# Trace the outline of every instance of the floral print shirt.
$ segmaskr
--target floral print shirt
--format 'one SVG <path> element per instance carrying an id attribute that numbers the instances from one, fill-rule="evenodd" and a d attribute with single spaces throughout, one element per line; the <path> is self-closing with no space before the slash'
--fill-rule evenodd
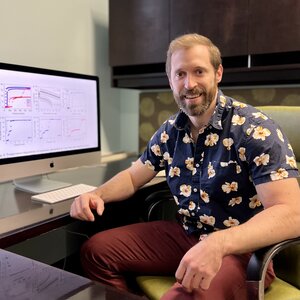
<path id="1" fill-rule="evenodd" d="M 217 98 L 217 105 L 209 123 L 199 134 L 197 141 L 193 141 L 190 130 L 188 116 L 181 111 L 171 117 L 158 129 L 149 142 L 147 148 L 140 158 L 143 163 L 155 171 L 165 170 L 168 184 L 178 206 L 178 215 L 184 229 L 189 233 L 197 232 L 201 234 L 238 225 L 245 222 L 264 208 L 257 196 L 255 185 L 286 178 L 299 176 L 293 150 L 286 137 L 275 122 L 256 108 L 227 97 L 219 90 Z"/>

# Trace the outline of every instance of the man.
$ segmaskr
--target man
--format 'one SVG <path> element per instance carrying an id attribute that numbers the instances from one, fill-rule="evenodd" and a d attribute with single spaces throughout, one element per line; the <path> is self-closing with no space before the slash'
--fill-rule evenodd
<path id="1" fill-rule="evenodd" d="M 135 224 L 98 233 L 85 243 L 82 249 L 82 264 L 89 277 L 115 286 L 121 289 L 127 289 L 125 278 L 130 275 L 175 274 L 177 283 L 164 295 L 162 299 L 208 299 L 221 300 L 246 299 L 245 271 L 252 250 L 300 235 L 300 194 L 297 180 L 298 172 L 292 149 L 285 136 L 273 121 L 256 109 L 225 96 L 218 88 L 223 72 L 219 50 L 208 38 L 195 34 L 188 34 L 171 41 L 167 56 L 166 69 L 172 91 L 180 111 L 164 123 L 151 139 L 145 152 L 133 166 L 123 171 L 91 193 L 82 195 L 75 200 L 71 208 L 71 216 L 83 220 L 94 221 L 93 209 L 101 216 L 105 203 L 126 199 L 154 177 L 159 170 L 165 169 L 170 189 L 178 206 L 179 222 L 160 221 Z M 273 281 L 274 274 L 270 264 L 266 279 L 266 287 Z"/>

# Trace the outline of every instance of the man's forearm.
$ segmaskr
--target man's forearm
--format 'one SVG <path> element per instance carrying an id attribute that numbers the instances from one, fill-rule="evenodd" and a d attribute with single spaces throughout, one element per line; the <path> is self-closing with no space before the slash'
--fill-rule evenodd
<path id="1" fill-rule="evenodd" d="M 127 199 L 135 193 L 136 189 L 133 184 L 130 174 L 128 170 L 124 170 L 116 175 L 105 183 L 95 190 L 95 193 L 102 198 L 102 199 L 105 203 L 119 201 Z"/>
<path id="2" fill-rule="evenodd" d="M 265 210 L 255 216 L 245 223 L 232 228 L 214 233 L 216 240 L 223 244 L 224 255 L 233 254 L 237 254 L 251 252 L 257 249 L 279 242 L 283 240 L 300 236 L 299 226 L 300 222 L 299 209 L 293 210 L 289 207 L 284 205 L 276 205 Z"/>

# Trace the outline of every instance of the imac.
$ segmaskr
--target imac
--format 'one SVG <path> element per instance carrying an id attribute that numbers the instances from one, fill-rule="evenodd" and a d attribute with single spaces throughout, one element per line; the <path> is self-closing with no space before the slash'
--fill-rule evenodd
<path id="1" fill-rule="evenodd" d="M 0 182 L 14 181 L 16 188 L 34 193 L 40 193 L 71 185 L 67 183 L 49 180 L 45 174 L 68 168 L 99 164 L 101 159 L 100 135 L 99 86 L 99 80 L 97 76 L 71 73 L 67 72 L 0 63 Z"/>

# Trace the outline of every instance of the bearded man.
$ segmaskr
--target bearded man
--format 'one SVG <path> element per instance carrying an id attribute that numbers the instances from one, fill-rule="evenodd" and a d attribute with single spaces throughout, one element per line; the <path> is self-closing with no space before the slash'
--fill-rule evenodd
<path id="1" fill-rule="evenodd" d="M 165 170 L 167 183 L 178 207 L 178 222 L 159 221 L 134 224 L 97 233 L 83 245 L 81 254 L 83 267 L 90 278 L 125 290 L 129 290 L 126 280 L 131 275 L 175 275 L 177 282 L 161 299 L 165 300 L 180 299 L 247 300 L 246 279 L 246 268 L 252 251 L 271 244 L 300 235 L 300 192 L 296 177 L 299 176 L 292 149 L 286 137 L 279 127 L 263 113 L 251 106 L 225 96 L 218 88 L 223 72 L 220 51 L 208 38 L 197 34 L 187 34 L 172 40 L 167 54 L 166 69 L 169 81 L 179 112 L 163 123 L 149 142 L 146 150 L 136 162 L 91 193 L 82 195 L 73 202 L 70 213 L 73 217 L 87 221 L 94 221 L 93 210 L 102 215 L 105 203 L 127 199 L 161 170 Z M 265 287 L 269 286 L 275 277 L 271 263 L 266 274 Z"/>

